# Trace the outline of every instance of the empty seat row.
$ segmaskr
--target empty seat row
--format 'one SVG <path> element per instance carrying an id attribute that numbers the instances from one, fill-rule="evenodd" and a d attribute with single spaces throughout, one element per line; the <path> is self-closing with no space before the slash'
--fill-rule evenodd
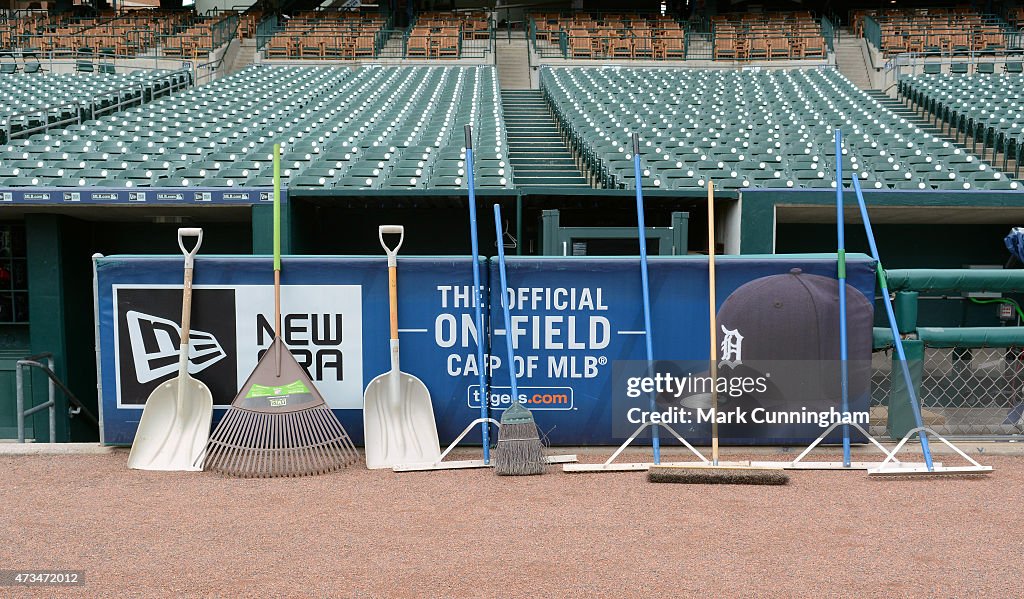
<path id="1" fill-rule="evenodd" d="M 1003 165 L 1005 169 L 1011 158 L 1015 161 L 1014 175 L 1019 176 L 1020 160 L 1024 151 L 1024 75 L 1006 73 L 969 75 L 957 74 L 928 74 L 903 78 L 898 82 L 898 93 L 932 118 L 947 124 L 971 142 L 972 149 L 987 148 L 1003 153 Z"/>
<path id="2" fill-rule="evenodd" d="M 473 124 L 477 159 L 476 182 L 483 187 L 511 188 L 513 183 L 494 67 L 319 68 L 254 66 L 214 83 L 128 110 L 0 147 L 0 185 L 28 185 L 153 186 L 208 186 L 247 187 L 272 185 L 273 145 L 282 145 L 282 176 L 291 187 L 374 189 L 465 188 L 466 180 L 465 124 Z"/>
<path id="3" fill-rule="evenodd" d="M 4 77 L 0 89 L 0 143 L 8 143 L 8 130 L 14 138 L 20 131 L 73 117 L 80 111 L 85 119 L 96 111 L 139 99 L 150 100 L 192 81 L 187 71 L 139 70 L 131 73 L 17 74 Z"/>
<path id="4" fill-rule="evenodd" d="M 1015 188 L 1017 183 L 957 145 L 922 130 L 896 114 L 834 70 L 805 69 L 762 71 L 576 68 L 542 68 L 542 90 L 572 144 L 608 188 L 633 187 L 633 161 L 630 138 L 637 131 L 642 141 L 641 161 L 647 185 L 669 189 L 703 188 L 710 179 L 721 187 L 832 187 L 835 179 L 834 131 L 841 128 L 844 136 L 842 161 L 845 173 L 855 173 L 868 188 L 894 188 Z"/>

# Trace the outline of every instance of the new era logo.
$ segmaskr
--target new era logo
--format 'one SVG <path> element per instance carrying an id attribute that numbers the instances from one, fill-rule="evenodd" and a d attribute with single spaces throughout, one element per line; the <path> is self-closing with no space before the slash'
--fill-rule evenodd
<path id="1" fill-rule="evenodd" d="M 130 309 L 126 314 L 132 356 L 138 383 L 147 383 L 177 372 L 181 338 L 181 330 L 178 323 Z M 188 372 L 193 375 L 203 371 L 226 357 L 226 353 L 216 338 L 210 333 L 190 329 Z"/>

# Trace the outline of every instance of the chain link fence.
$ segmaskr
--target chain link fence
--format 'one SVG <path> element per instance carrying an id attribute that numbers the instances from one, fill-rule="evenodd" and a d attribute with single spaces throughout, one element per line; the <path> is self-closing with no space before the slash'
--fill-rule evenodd
<path id="1" fill-rule="evenodd" d="M 941 435 L 951 437 L 1024 438 L 1024 348 L 1018 347 L 931 347 L 925 344 L 924 359 L 918 393 L 924 423 Z M 893 372 L 893 349 L 875 350 L 872 361 L 871 434 L 880 439 L 890 438 L 888 425 L 891 376 Z M 911 363 L 912 372 L 922 365 Z M 895 376 L 903 376 L 897 369 Z"/>

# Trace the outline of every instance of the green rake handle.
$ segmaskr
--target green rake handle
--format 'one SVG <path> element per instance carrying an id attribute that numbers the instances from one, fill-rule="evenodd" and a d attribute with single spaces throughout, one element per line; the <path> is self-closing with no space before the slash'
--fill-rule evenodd
<path id="1" fill-rule="evenodd" d="M 281 331 L 281 311 L 280 288 L 281 256 L 280 238 L 281 234 L 281 199 L 280 144 L 275 144 L 273 155 L 274 184 L 273 197 L 273 235 L 274 257 L 274 291 L 275 305 L 274 309 L 275 337 L 280 337 Z M 281 370 L 281 359 L 280 344 L 275 344 L 276 349 L 277 375 L 280 376 Z"/>
<path id="2" fill-rule="evenodd" d="M 280 244 L 281 212 L 280 201 L 281 189 L 280 156 L 280 144 L 275 144 L 273 152 L 273 232 L 274 270 L 278 272 L 281 268 L 281 251 Z"/>

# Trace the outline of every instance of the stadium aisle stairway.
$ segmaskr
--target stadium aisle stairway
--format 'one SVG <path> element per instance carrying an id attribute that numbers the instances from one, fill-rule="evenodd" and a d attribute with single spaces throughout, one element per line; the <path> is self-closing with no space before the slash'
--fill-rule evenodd
<path id="1" fill-rule="evenodd" d="M 509 160 L 515 172 L 516 185 L 522 187 L 557 187 L 590 188 L 588 181 L 577 165 L 572 154 L 564 141 L 540 91 L 536 90 L 502 90 L 501 95 L 509 148 Z"/>

